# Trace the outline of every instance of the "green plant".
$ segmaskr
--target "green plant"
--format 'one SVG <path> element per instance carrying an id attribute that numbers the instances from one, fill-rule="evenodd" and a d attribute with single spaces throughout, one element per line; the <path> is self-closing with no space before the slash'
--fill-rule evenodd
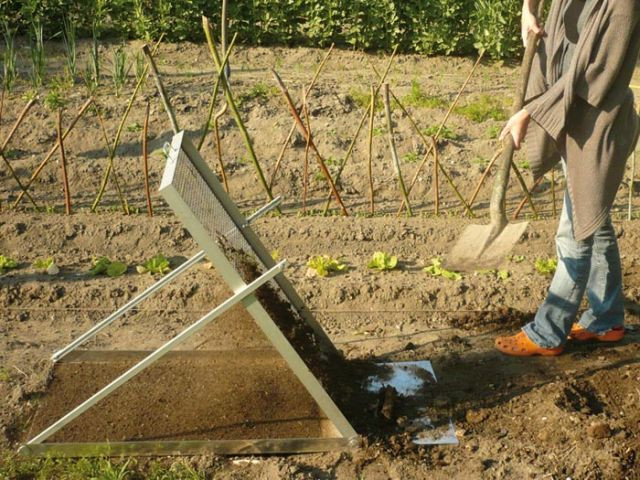
<path id="1" fill-rule="evenodd" d="M 260 103 L 264 103 L 270 98 L 276 96 L 278 91 L 276 87 L 272 87 L 263 82 L 257 82 L 248 89 L 247 91 L 239 93 L 237 97 L 237 102 L 239 106 L 243 106 L 251 101 L 255 100 Z"/>
<path id="2" fill-rule="evenodd" d="M 59 109 L 65 107 L 66 101 L 60 88 L 55 87 L 51 87 L 45 96 L 44 101 L 45 106 L 52 111 L 56 111 Z"/>
<path id="3" fill-rule="evenodd" d="M 36 269 L 42 273 L 46 273 L 50 275 L 57 275 L 59 272 L 59 268 L 57 267 L 53 258 L 50 257 L 45 259 L 38 259 L 33 262 L 32 266 Z"/>
<path id="4" fill-rule="evenodd" d="M 142 131 L 143 127 L 139 122 L 133 122 L 126 127 L 127 131 L 133 133 Z"/>
<path id="5" fill-rule="evenodd" d="M 411 86 L 411 93 L 402 98 L 402 102 L 405 107 L 410 106 L 418 108 L 441 109 L 447 107 L 447 100 L 438 96 L 425 95 L 422 91 L 420 85 L 417 80 L 413 79 Z"/>
<path id="6" fill-rule="evenodd" d="M 146 62 L 144 56 L 141 52 L 137 51 L 134 58 L 134 62 L 135 70 L 134 68 L 136 84 L 141 83 L 142 79 L 145 74 Z M 142 88 L 144 85 L 142 83 Z"/>
<path id="7" fill-rule="evenodd" d="M 502 131 L 502 127 L 499 125 L 490 125 L 486 130 L 485 135 L 487 139 L 497 139 Z"/>
<path id="8" fill-rule="evenodd" d="M 39 18 L 35 18 L 32 22 L 29 38 L 30 46 L 31 72 L 30 76 L 32 85 L 36 90 L 43 85 L 45 73 L 45 57 L 44 42 L 43 25 Z"/>
<path id="9" fill-rule="evenodd" d="M 442 266 L 442 261 L 438 258 L 433 258 L 430 265 L 424 268 L 423 271 L 433 276 L 438 276 L 443 277 L 447 279 L 456 281 L 461 279 L 463 277 L 460 273 L 448 270 Z"/>
<path id="10" fill-rule="evenodd" d="M 557 268 L 558 262 L 556 258 L 549 258 L 547 259 L 539 258 L 535 260 L 534 266 L 537 272 L 542 275 L 553 275 Z"/>
<path id="11" fill-rule="evenodd" d="M 12 269 L 16 269 L 18 266 L 16 261 L 8 257 L 3 256 L 5 255 L 0 255 L 0 275 L 4 274 L 5 272 L 6 271 Z"/>
<path id="12" fill-rule="evenodd" d="M 15 31 L 11 30 L 8 23 L 4 20 L 3 25 L 3 34 L 5 46 L 3 54 L 3 90 L 7 92 L 11 92 L 17 76 L 16 61 L 17 56 L 15 42 Z"/>
<path id="13" fill-rule="evenodd" d="M 68 74 L 72 84 L 75 82 L 75 78 L 77 74 L 77 58 L 76 35 L 76 25 L 66 14 L 63 18 L 63 39 L 65 50 Z"/>
<path id="14" fill-rule="evenodd" d="M 477 275 L 481 275 L 495 277 L 503 281 L 507 280 L 510 276 L 510 271 L 503 269 L 495 270 L 497 269 L 489 269 L 487 270 L 479 270 L 475 272 Z"/>
<path id="15" fill-rule="evenodd" d="M 467 103 L 466 105 L 456 107 L 455 112 L 474 122 L 481 123 L 491 119 L 497 121 L 503 121 L 507 120 L 507 111 L 504 102 L 488 94 L 483 94 L 476 99 Z"/>
<path id="16" fill-rule="evenodd" d="M 423 133 L 428 136 L 434 136 L 440 131 L 438 139 L 441 140 L 449 140 L 453 141 L 457 140 L 461 137 L 456 133 L 449 127 L 445 126 L 440 129 L 440 125 L 433 125 L 423 129 Z"/>
<path id="17" fill-rule="evenodd" d="M 119 96 L 120 92 L 126 81 L 127 71 L 127 54 L 125 49 L 121 46 L 115 50 L 113 54 L 112 71 L 111 73 L 114 84 L 116 96 Z"/>
<path id="18" fill-rule="evenodd" d="M 418 153 L 411 151 L 413 152 L 409 152 L 402 157 L 402 160 L 407 163 L 415 163 L 420 160 L 420 155 L 419 157 Z"/>
<path id="19" fill-rule="evenodd" d="M 10 375 L 9 371 L 5 368 L 4 367 L 0 367 L 0 382 L 9 382 L 10 380 Z"/>
<path id="20" fill-rule="evenodd" d="M 525 259 L 526 261 L 526 257 L 522 255 L 512 255 L 510 258 L 511 261 L 517 264 L 522 263 Z"/>
<path id="21" fill-rule="evenodd" d="M 396 268 L 398 263 L 398 259 L 397 256 L 392 256 L 384 252 L 375 252 L 370 260 L 367 265 L 369 269 L 374 269 L 380 271 L 392 270 Z"/>
<path id="22" fill-rule="evenodd" d="M 100 257 L 93 260 L 92 265 L 90 272 L 93 276 L 102 275 L 106 275 L 110 277 L 118 277 L 122 275 L 126 272 L 128 267 L 125 263 L 117 261 L 112 261 L 105 257 Z"/>
<path id="23" fill-rule="evenodd" d="M 338 260 L 326 255 L 322 255 L 318 256 L 312 257 L 307 261 L 307 266 L 310 270 L 314 271 L 317 276 L 324 277 L 328 276 L 335 272 L 345 271 L 348 267 Z"/>
<path id="24" fill-rule="evenodd" d="M 158 254 L 137 267 L 138 273 L 143 274 L 147 273 L 154 274 L 158 274 L 163 275 L 169 272 L 171 269 L 169 260 L 162 254 Z"/>
<path id="25" fill-rule="evenodd" d="M 471 13 L 469 25 L 474 44 L 474 48 L 479 51 L 485 51 L 488 57 L 496 59 L 516 56 L 522 49 L 519 27 L 520 11 L 523 3 L 519 0 L 508 0 L 504 1 L 488 0 L 474 0 L 474 8 Z"/>

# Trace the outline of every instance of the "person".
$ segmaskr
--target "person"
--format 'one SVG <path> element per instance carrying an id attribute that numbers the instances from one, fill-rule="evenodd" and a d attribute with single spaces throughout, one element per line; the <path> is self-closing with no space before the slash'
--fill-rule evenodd
<path id="1" fill-rule="evenodd" d="M 630 85 L 640 48 L 640 3 L 636 0 L 553 0 L 544 31 L 535 15 L 538 0 L 524 0 L 522 16 L 522 33 L 524 41 L 530 33 L 538 35 L 539 40 L 523 109 L 510 118 L 501 134 L 501 140 L 511 135 L 518 150 L 524 141 L 534 177 L 538 179 L 556 165 L 561 162 L 567 182 L 563 208 L 556 237 L 558 264 L 546 298 L 532 321 L 516 335 L 496 338 L 495 347 L 505 354 L 517 356 L 554 356 L 562 353 L 567 342 L 593 340 L 612 342 L 621 340 L 624 335 L 624 312 L 621 265 L 616 233 L 611 221 L 610 210 L 623 177 L 626 161 L 636 146 L 639 122 Z M 590 306 L 575 323 L 585 292 Z"/>

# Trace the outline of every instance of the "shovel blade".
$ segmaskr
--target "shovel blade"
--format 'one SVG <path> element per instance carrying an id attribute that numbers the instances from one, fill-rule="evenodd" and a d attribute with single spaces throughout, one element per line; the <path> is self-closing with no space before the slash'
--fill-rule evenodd
<path id="1" fill-rule="evenodd" d="M 492 225 L 471 225 L 465 229 L 445 262 L 445 267 L 450 270 L 467 272 L 477 270 L 498 268 L 505 259 L 507 255 L 522 236 L 528 226 L 528 222 L 509 223 L 500 234 L 492 240 Z"/>

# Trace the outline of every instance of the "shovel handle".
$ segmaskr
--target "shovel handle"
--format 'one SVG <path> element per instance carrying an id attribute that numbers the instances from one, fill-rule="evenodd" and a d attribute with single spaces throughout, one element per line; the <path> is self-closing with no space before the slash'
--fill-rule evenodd
<path id="1" fill-rule="evenodd" d="M 490 207 L 490 214 L 491 224 L 497 233 L 501 232 L 508 223 L 506 212 L 506 193 L 508 185 L 511 165 L 515 151 L 515 144 L 511 135 L 508 135 L 504 143 L 504 147 L 502 155 L 498 165 L 498 171 L 496 176 L 491 198 Z M 521 80 L 514 103 L 512 114 L 517 113 L 523 108 L 530 75 L 535 57 L 538 38 L 537 34 L 530 32 L 527 42 L 525 53 L 522 64 L 521 73 Z M 543 9 L 544 0 L 540 0 L 539 9 L 541 13 Z"/>

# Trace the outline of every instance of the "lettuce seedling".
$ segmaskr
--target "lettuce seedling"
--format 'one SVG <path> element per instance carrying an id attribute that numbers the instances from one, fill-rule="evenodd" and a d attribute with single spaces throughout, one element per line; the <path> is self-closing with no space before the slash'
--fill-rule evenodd
<path id="1" fill-rule="evenodd" d="M 463 277 L 460 273 L 448 270 L 442 267 L 441 259 L 437 258 L 431 259 L 431 264 L 423 269 L 423 271 L 433 276 L 440 276 L 452 280 L 456 281 L 461 279 Z"/>
<path id="2" fill-rule="evenodd" d="M 375 252 L 367 265 L 369 269 L 374 269 L 379 271 L 392 270 L 396 268 L 398 263 L 397 256 L 391 256 L 384 252 Z"/>
<path id="3" fill-rule="evenodd" d="M 9 257 L 5 257 L 4 255 L 0 255 L 0 275 L 4 274 L 6 270 L 8 270 L 17 268 L 17 262 Z"/>
<path id="4" fill-rule="evenodd" d="M 147 273 L 154 274 L 158 274 L 163 275 L 167 273 L 171 270 L 170 263 L 163 254 L 158 254 L 137 267 L 138 273 L 143 274 Z"/>
<path id="5" fill-rule="evenodd" d="M 125 263 L 117 261 L 111 261 L 106 257 L 101 257 L 97 259 L 94 259 L 92 268 L 90 271 L 91 274 L 95 276 L 100 275 L 106 275 L 110 277 L 118 277 L 122 275 L 126 272 L 128 267 Z"/>
<path id="6" fill-rule="evenodd" d="M 338 272 L 346 270 L 347 266 L 336 259 L 334 259 L 327 255 L 321 255 L 309 259 L 307 266 L 311 270 L 315 271 L 318 276 L 325 277 L 330 275 L 334 272 Z"/>
<path id="7" fill-rule="evenodd" d="M 494 276 L 499 279 L 503 281 L 507 280 L 510 276 L 510 271 L 506 270 L 486 269 L 488 270 L 478 270 L 475 272 L 477 275 Z"/>
<path id="8" fill-rule="evenodd" d="M 553 258 L 547 259 L 540 259 L 536 259 L 534 266 L 537 272 L 542 275 L 550 275 L 554 274 L 557 268 L 558 263 L 557 259 Z"/>
<path id="9" fill-rule="evenodd" d="M 42 273 L 45 273 L 49 275 L 56 275 L 59 273 L 59 269 L 55 263 L 54 259 L 51 257 L 44 259 L 39 259 L 33 262 L 33 267 Z"/>

